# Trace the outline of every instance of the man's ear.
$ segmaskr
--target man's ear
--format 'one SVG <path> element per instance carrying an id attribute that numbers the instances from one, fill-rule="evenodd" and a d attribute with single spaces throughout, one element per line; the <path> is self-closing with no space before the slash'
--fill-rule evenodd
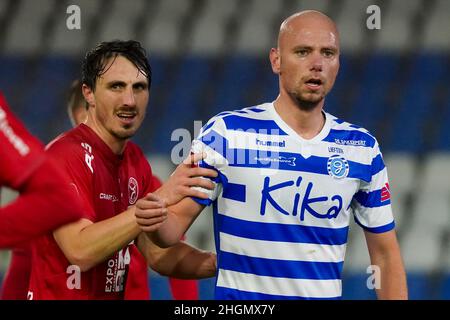
<path id="1" fill-rule="evenodd" d="M 281 70 L 280 69 L 280 59 L 279 50 L 276 48 L 271 48 L 270 52 L 270 56 L 269 56 L 273 72 L 276 74 L 280 74 Z"/>
<path id="2" fill-rule="evenodd" d="M 82 92 L 85 99 L 89 106 L 94 105 L 95 105 L 95 99 L 93 90 L 88 86 L 85 84 L 83 84 L 82 87 Z"/>

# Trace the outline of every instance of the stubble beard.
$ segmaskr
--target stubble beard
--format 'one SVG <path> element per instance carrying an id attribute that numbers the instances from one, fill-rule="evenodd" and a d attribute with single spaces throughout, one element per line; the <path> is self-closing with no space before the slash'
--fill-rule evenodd
<path id="1" fill-rule="evenodd" d="M 289 93 L 290 96 L 293 100 L 299 109 L 303 111 L 311 111 L 316 108 L 319 103 L 323 100 L 325 96 L 323 93 L 316 97 L 312 96 L 313 97 L 305 97 L 306 94 L 301 94 L 303 93 L 296 91 L 294 91 Z"/>
<path id="2" fill-rule="evenodd" d="M 132 130 L 127 130 L 127 128 L 122 128 L 118 130 L 111 130 L 111 134 L 116 138 L 119 140 L 123 140 L 124 141 L 129 139 L 133 137 L 135 134 L 137 130 L 138 129 Z"/>
<path id="3" fill-rule="evenodd" d="M 116 138 L 120 140 L 127 140 L 131 138 L 135 135 L 137 131 L 140 127 L 142 123 L 142 118 L 140 122 L 132 124 L 126 124 L 121 126 L 117 129 L 112 128 L 110 129 L 110 133 Z M 136 116 L 139 117 L 139 115 Z"/>

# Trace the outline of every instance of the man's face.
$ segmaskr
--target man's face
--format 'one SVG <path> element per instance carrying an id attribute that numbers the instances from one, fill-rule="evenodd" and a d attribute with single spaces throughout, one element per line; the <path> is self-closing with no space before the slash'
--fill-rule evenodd
<path id="1" fill-rule="evenodd" d="M 123 56 L 117 56 L 111 66 L 112 57 L 106 64 L 108 70 L 96 80 L 96 87 L 94 92 L 91 91 L 86 97 L 90 105 L 94 105 L 93 115 L 100 130 L 111 135 L 113 139 L 124 140 L 131 138 L 136 132 L 144 119 L 149 97 L 148 85 L 148 80 L 145 75 L 140 72 L 133 63 Z"/>
<path id="2" fill-rule="evenodd" d="M 279 49 L 272 49 L 271 56 L 272 65 L 274 72 L 280 74 L 280 90 L 285 92 L 299 103 L 300 106 L 310 106 L 312 107 L 324 99 L 333 86 L 339 67 L 339 41 L 337 33 L 334 27 L 328 23 L 318 20 L 308 19 L 297 19 L 290 22 L 285 30 L 280 34 L 279 45 Z"/>

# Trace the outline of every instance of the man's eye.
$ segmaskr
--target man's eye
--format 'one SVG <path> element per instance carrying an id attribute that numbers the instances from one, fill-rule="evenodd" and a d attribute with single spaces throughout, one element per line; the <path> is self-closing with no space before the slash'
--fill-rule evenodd
<path id="1" fill-rule="evenodd" d="M 299 56 L 306 56 L 308 54 L 308 50 L 298 50 L 297 53 Z"/>

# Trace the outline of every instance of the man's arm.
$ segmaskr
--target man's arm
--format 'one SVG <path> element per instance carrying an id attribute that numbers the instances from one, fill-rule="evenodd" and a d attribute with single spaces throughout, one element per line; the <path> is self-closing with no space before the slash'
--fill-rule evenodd
<path id="1" fill-rule="evenodd" d="M 44 234 L 53 230 L 60 226 L 77 220 L 81 218 L 81 205 L 75 191 L 65 181 L 65 177 L 51 158 L 46 157 L 44 161 L 27 179 L 23 184 L 21 188 L 21 194 L 17 199 L 5 207 L 0 208 L 0 248 L 12 247 L 37 236 Z"/>
<path id="2" fill-rule="evenodd" d="M 95 223 L 86 219 L 82 219 L 76 222 L 62 227 L 54 232 L 54 236 L 56 241 L 70 263 L 79 266 L 82 271 L 88 270 L 99 263 L 105 260 L 137 237 L 141 230 L 136 222 L 135 213 L 136 207 L 134 206 L 127 210 L 111 218 Z M 172 188 L 167 186 L 179 186 L 179 188 L 173 189 L 168 200 L 173 201 L 187 197 L 197 195 L 204 197 L 208 196 L 189 187 L 195 185 L 199 182 L 197 176 L 199 168 L 194 168 L 189 165 L 181 164 L 177 169 L 177 174 L 170 177 L 167 183 L 162 186 L 160 190 L 166 192 Z M 161 207 L 151 211 L 153 214 L 151 221 L 154 228 L 158 228 L 167 219 L 167 209 Z M 212 175 L 216 175 L 216 171 L 203 169 L 202 173 L 208 176 Z M 202 181 L 202 187 L 207 189 L 214 187 Z M 160 200 L 159 204 L 165 206 L 165 202 Z M 152 194 L 145 196 L 153 199 Z"/>
<path id="3" fill-rule="evenodd" d="M 134 213 L 135 207 L 130 207 L 129 209 L 109 219 L 94 223 L 87 219 L 82 219 L 76 222 L 64 226 L 54 231 L 54 238 L 70 263 L 79 267 L 82 272 L 86 271 L 102 262 L 136 238 L 140 232 L 134 218 Z"/>
<path id="4" fill-rule="evenodd" d="M 191 246 L 184 242 L 179 242 L 175 245 L 169 248 L 162 248 L 154 244 L 145 234 L 141 233 L 138 238 L 137 245 L 139 249 L 146 259 L 149 266 L 151 268 L 160 274 L 166 276 L 175 277 L 181 279 L 197 279 L 213 277 L 216 271 L 216 257 L 213 253 L 202 251 Z"/>
<path id="5" fill-rule="evenodd" d="M 194 279 L 180 279 L 172 277 L 169 277 L 169 285 L 172 296 L 174 300 L 199 300 L 199 284 L 198 280 Z M 184 235 L 181 240 L 183 241 L 186 240 L 186 235 Z"/>
<path id="6" fill-rule="evenodd" d="M 214 178 L 217 177 L 217 171 L 198 167 L 191 167 L 198 161 L 207 156 L 205 153 L 191 154 L 182 164 L 181 163 L 170 177 L 182 181 L 182 172 L 188 168 L 192 171 L 195 176 L 190 184 L 186 183 L 177 185 L 169 182 L 170 180 L 159 189 L 152 194 L 149 194 L 136 202 L 136 220 L 141 228 L 153 242 L 157 244 L 161 247 L 168 247 L 177 243 L 185 233 L 189 227 L 200 213 L 204 207 L 193 200 L 189 197 L 196 197 L 202 199 L 209 199 L 207 194 L 191 187 L 195 186 L 200 187 L 206 190 L 214 190 L 215 184 L 210 180 L 204 177 Z M 168 218 L 161 224 L 159 220 L 154 220 L 161 214 L 161 210 Z M 187 194 L 187 197 L 176 197 L 180 193 Z"/>
<path id="7" fill-rule="evenodd" d="M 190 198 L 185 198 L 176 204 L 165 209 L 164 204 L 156 195 L 149 194 L 149 195 L 139 200 L 136 204 L 136 221 L 142 230 L 150 239 L 153 242 L 159 246 L 165 248 L 169 247 L 178 243 L 187 230 L 204 208 L 204 206 L 199 204 Z M 159 214 L 159 210 L 166 210 L 167 214 L 165 221 L 161 224 L 157 222 L 156 218 Z"/>
<path id="8" fill-rule="evenodd" d="M 376 290 L 378 299 L 395 299 L 399 300 L 408 299 L 408 293 L 407 289 L 406 276 L 395 231 L 395 229 L 384 233 L 372 233 L 365 230 L 365 235 L 372 265 L 379 266 L 381 273 L 381 287 Z"/>

